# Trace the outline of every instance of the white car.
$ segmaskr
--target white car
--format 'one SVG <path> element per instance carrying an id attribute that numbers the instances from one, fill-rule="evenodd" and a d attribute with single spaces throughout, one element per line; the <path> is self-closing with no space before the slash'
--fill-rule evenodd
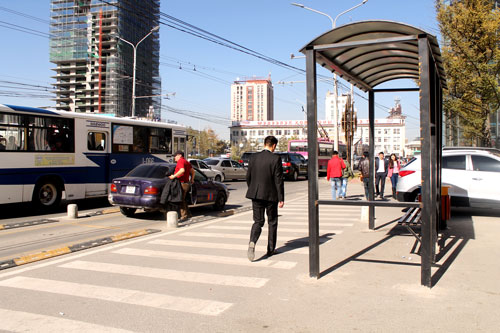
<path id="1" fill-rule="evenodd" d="M 241 179 L 245 179 L 247 170 L 243 165 L 236 161 L 230 159 L 224 158 L 209 158 L 204 160 L 205 163 L 213 169 L 217 170 L 223 173 L 225 180 L 230 179 L 234 180 Z"/>
<path id="2" fill-rule="evenodd" d="M 196 159 L 190 159 L 189 161 L 193 167 L 197 168 L 199 170 L 203 173 L 210 179 L 212 179 L 218 182 L 223 182 L 224 180 L 224 175 L 221 171 L 213 169 L 204 162 L 204 161 Z"/>
<path id="3" fill-rule="evenodd" d="M 496 149 L 480 148 L 460 148 L 444 148 L 442 154 L 442 185 L 450 185 L 449 194 L 451 198 L 451 205 L 459 207 L 492 208 L 500 208 L 500 150 Z M 421 180 L 421 156 L 416 156 L 400 169 L 397 190 L 397 197 L 398 201 L 415 201 L 420 192 Z"/>

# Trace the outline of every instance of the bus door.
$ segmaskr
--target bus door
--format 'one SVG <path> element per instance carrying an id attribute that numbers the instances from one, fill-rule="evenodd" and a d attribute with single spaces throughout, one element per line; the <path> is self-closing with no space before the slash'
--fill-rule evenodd
<path id="1" fill-rule="evenodd" d="M 108 131 L 102 130 L 89 130 L 87 134 L 87 149 L 86 155 L 88 159 L 92 161 L 94 165 L 87 168 L 87 179 L 85 187 L 85 197 L 100 196 L 107 194 L 107 182 L 109 170 L 109 156 L 111 147 L 110 142 L 110 136 Z"/>

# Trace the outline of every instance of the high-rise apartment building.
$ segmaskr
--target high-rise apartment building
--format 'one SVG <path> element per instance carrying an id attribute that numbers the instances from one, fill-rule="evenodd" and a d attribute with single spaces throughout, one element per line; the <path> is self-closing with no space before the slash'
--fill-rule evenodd
<path id="1" fill-rule="evenodd" d="M 244 80 L 236 80 L 231 86 L 231 121 L 261 121 L 274 120 L 273 88 L 270 76 L 267 78 L 255 78 Z"/>
<path id="2" fill-rule="evenodd" d="M 51 0 L 51 20 L 50 61 L 56 65 L 55 71 L 56 105 L 58 109 L 77 112 L 90 112 L 112 114 L 118 116 L 130 116 L 132 112 L 132 97 L 134 54 L 134 48 L 123 40 L 135 45 L 159 24 L 160 0 L 108 0 L 104 2 L 97 0 Z M 161 83 L 159 75 L 159 32 L 155 30 L 137 46 L 136 57 L 135 115 L 145 117 L 153 111 L 155 119 L 160 117 L 160 106 Z"/>
<path id="3" fill-rule="evenodd" d="M 325 119 L 328 120 L 335 120 L 335 95 L 333 92 L 327 91 L 325 99 Z M 338 119 L 339 123 L 345 110 L 346 104 L 349 100 L 349 95 L 345 94 L 346 95 L 339 95 L 337 98 Z"/>

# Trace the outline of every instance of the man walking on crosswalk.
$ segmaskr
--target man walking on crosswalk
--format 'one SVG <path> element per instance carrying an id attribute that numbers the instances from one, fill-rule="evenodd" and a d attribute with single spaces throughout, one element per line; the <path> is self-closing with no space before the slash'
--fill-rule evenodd
<path id="1" fill-rule="evenodd" d="M 246 179 L 248 187 L 246 197 L 252 200 L 253 216 L 253 224 L 251 229 L 249 246 L 247 255 L 249 260 L 253 262 L 255 255 L 255 245 L 261 233 L 265 220 L 264 214 L 267 213 L 269 230 L 268 235 L 267 257 L 272 256 L 275 252 L 277 236 L 278 218 L 278 208 L 284 207 L 284 189 L 282 165 L 282 161 L 280 156 L 273 153 L 276 148 L 278 141 L 275 136 L 267 136 L 264 141 L 264 150 L 258 153 L 251 155 L 247 172 Z"/>

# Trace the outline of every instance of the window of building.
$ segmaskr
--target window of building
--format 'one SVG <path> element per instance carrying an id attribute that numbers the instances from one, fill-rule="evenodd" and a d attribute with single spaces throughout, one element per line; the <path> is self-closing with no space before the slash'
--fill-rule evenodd
<path id="1" fill-rule="evenodd" d="M 258 130 L 258 134 L 259 136 L 263 136 L 264 134 L 264 130 Z"/>
<path id="2" fill-rule="evenodd" d="M 276 130 L 276 135 L 282 135 L 282 130 Z"/>
<path id="3" fill-rule="evenodd" d="M 400 134 L 400 129 L 398 128 L 394 129 L 393 130 L 393 134 Z"/>

